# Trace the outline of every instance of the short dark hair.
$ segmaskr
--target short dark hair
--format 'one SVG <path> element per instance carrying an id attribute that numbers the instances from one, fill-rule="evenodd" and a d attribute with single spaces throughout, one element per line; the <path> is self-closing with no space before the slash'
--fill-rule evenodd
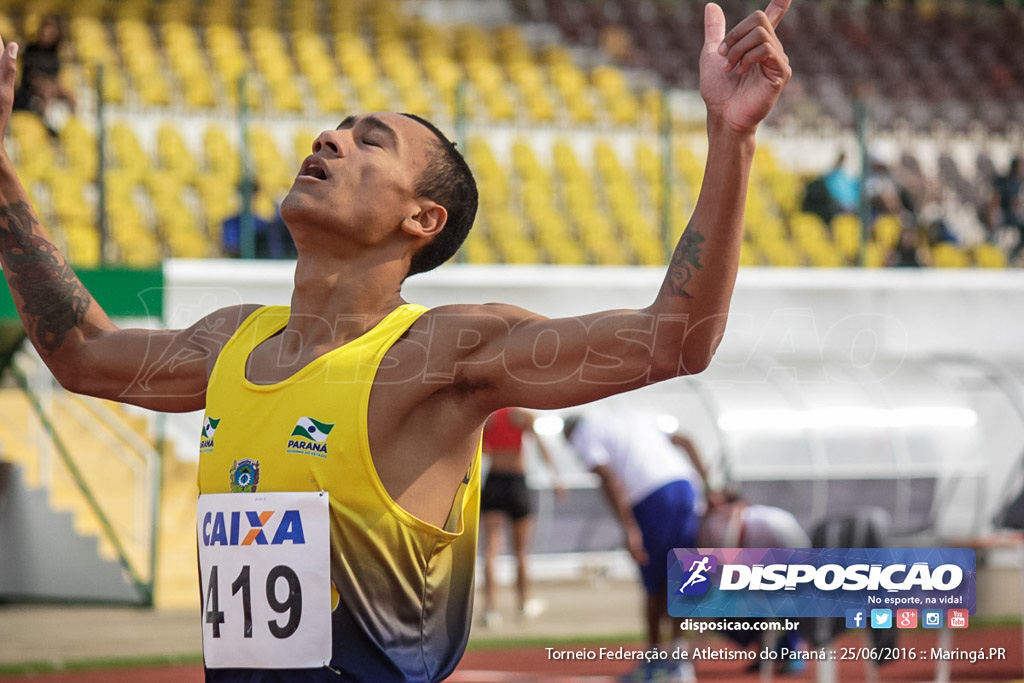
<path id="1" fill-rule="evenodd" d="M 447 221 L 441 232 L 430 242 L 413 256 L 407 277 L 434 269 L 452 257 L 467 237 L 475 219 L 478 203 L 478 191 L 474 177 L 466 161 L 455 145 L 432 123 L 414 114 L 404 113 L 402 115 L 417 121 L 433 132 L 437 139 L 429 164 L 417 180 L 414 190 L 418 195 L 435 201 L 447 210 Z"/>

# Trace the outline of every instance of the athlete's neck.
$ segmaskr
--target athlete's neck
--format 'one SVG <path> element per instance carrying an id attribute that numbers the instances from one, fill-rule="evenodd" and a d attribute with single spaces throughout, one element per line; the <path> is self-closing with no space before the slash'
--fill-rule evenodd
<path id="1" fill-rule="evenodd" d="M 322 259 L 300 257 L 296 267 L 294 287 L 291 299 L 291 315 L 287 328 L 289 338 L 303 346 L 340 345 L 358 337 L 370 329 L 397 307 L 405 303 L 401 296 L 402 264 L 383 262 L 373 264 L 345 262 L 328 263 Z"/>

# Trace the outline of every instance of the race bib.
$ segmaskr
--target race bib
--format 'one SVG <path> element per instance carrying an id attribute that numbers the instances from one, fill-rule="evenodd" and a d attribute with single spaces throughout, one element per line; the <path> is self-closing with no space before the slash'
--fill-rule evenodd
<path id="1" fill-rule="evenodd" d="M 204 661 L 208 668 L 319 668 L 331 660 L 331 608 L 329 530 L 329 495 L 322 492 L 233 493 L 200 495 L 197 506 L 197 524 L 201 588 L 203 599 L 202 617 Z"/>

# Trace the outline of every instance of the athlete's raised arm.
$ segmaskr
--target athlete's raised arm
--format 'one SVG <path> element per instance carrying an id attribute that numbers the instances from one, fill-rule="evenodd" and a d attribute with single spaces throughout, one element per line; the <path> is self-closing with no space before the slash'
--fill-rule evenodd
<path id="1" fill-rule="evenodd" d="M 184 331 L 120 330 L 90 295 L 40 223 L 2 140 L 11 116 L 15 84 L 17 44 L 4 45 L 0 39 L 0 222 L 0 262 L 23 324 L 30 339 L 58 381 L 72 391 L 126 402 L 164 411 L 183 411 L 203 408 L 208 375 L 218 351 L 251 307 L 236 307 L 215 312 Z"/>
<path id="2" fill-rule="evenodd" d="M 484 409 L 510 405 L 539 408 L 556 408 L 590 401 L 676 376 L 699 372 L 707 367 L 723 334 L 738 267 L 745 202 L 758 125 L 772 108 L 791 75 L 788 59 L 774 30 L 789 8 L 790 0 L 772 0 L 765 11 L 754 12 L 727 32 L 724 14 L 715 3 L 705 9 L 705 40 L 700 59 L 700 88 L 707 110 L 708 159 L 695 211 L 672 256 L 665 279 L 653 303 L 645 309 L 610 311 L 579 317 L 548 319 L 513 307 L 493 305 L 460 311 L 480 323 L 480 335 L 464 334 L 455 342 L 474 347 L 460 358 L 460 366 L 452 369 L 453 378 L 464 377 Z"/>

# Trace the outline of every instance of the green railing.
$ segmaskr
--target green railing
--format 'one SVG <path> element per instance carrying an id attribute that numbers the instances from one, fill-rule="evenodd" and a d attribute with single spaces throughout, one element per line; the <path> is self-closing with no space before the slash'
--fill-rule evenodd
<path id="1" fill-rule="evenodd" d="M 161 480 L 159 450 L 137 434 L 104 402 L 91 398 L 74 396 L 56 385 L 48 370 L 30 350 L 20 351 L 26 337 L 5 281 L 0 278 L 0 337 L 0 367 L 8 370 L 30 406 L 41 436 L 39 471 L 43 485 L 52 482 L 54 462 L 49 462 L 47 453 L 52 449 L 72 480 L 78 494 L 100 525 L 100 533 L 113 549 L 141 604 L 153 605 Z M 104 269 L 79 271 L 80 279 L 111 317 L 150 321 L 155 327 L 161 324 L 163 313 L 163 274 L 161 270 Z M 68 435 L 90 433 L 95 447 L 102 448 L 122 474 L 127 473 L 131 485 L 132 506 L 119 512 L 130 519 L 114 519 L 101 502 L 106 497 L 102 482 L 90 484 L 81 467 L 81 440 Z M 75 430 L 70 432 L 68 425 L 53 418 L 58 406 L 67 412 Z M 28 435 L 36 429 L 30 424 L 11 424 L 12 428 L 25 430 Z M 160 423 L 156 422 L 156 445 L 160 444 Z"/>
<path id="2" fill-rule="evenodd" d="M 54 451 L 88 510 L 99 523 L 102 538 L 112 547 L 126 578 L 135 590 L 140 606 L 154 605 L 157 560 L 161 474 L 161 467 L 157 450 L 131 445 L 128 438 L 117 438 L 107 457 L 129 463 L 129 468 L 137 471 L 131 492 L 135 502 L 130 512 L 121 511 L 122 516 L 128 514 L 132 519 L 117 524 L 109 509 L 101 502 L 106 496 L 104 491 L 89 483 L 80 464 L 80 454 L 65 436 L 70 427 L 58 428 L 53 417 L 53 401 L 45 399 L 35 388 L 31 373 L 45 373 L 44 381 L 51 381 L 45 368 L 25 369 L 20 362 L 12 362 L 9 367 L 11 376 L 27 400 L 48 444 Z M 54 463 L 48 462 L 40 452 L 40 479 L 52 489 Z M 72 427 L 79 435 L 84 428 L 97 435 L 98 429 L 82 419 Z M 105 424 L 101 429 L 116 430 L 116 420 L 94 417 Z M 82 400 L 69 395 L 70 400 Z M 140 513 L 146 517 L 139 520 Z"/>

